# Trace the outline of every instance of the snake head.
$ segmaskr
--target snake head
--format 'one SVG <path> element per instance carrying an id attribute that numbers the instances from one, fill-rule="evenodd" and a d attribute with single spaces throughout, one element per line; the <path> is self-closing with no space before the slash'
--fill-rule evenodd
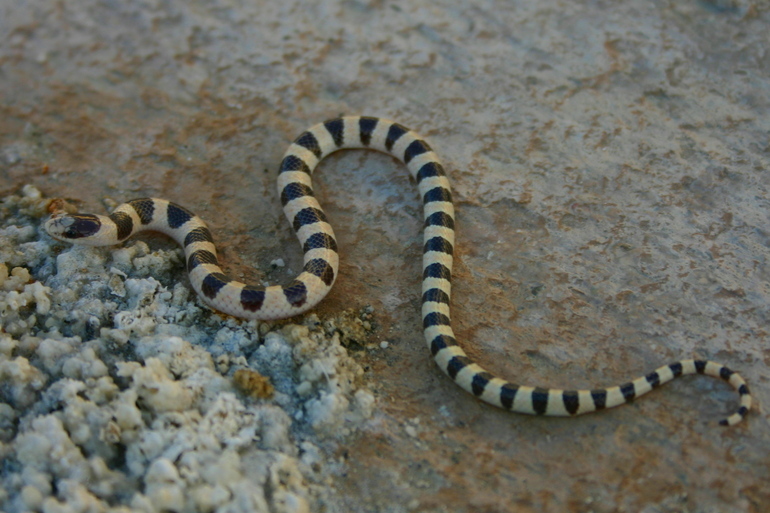
<path id="1" fill-rule="evenodd" d="M 53 216 L 47 220 L 44 226 L 49 235 L 58 240 L 72 241 L 90 237 L 96 234 L 100 229 L 102 224 L 97 216 L 90 214 L 64 214 Z"/>

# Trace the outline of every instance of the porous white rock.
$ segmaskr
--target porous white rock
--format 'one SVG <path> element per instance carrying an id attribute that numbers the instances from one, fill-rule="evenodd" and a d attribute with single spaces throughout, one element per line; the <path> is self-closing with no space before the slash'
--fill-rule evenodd
<path id="1" fill-rule="evenodd" d="M 11 228 L 0 215 L 0 255 L 11 255 L 23 243 L 29 262 L 18 256 L 0 263 L 0 306 L 4 331 L 0 336 L 0 456 L 6 462 L 0 475 L 0 510 L 7 512 L 164 511 L 265 511 L 301 513 L 319 510 L 329 497 L 323 445 L 359 426 L 371 416 L 373 396 L 359 385 L 364 370 L 343 350 L 337 334 L 326 335 L 316 315 L 306 316 L 305 325 L 289 324 L 278 326 L 223 317 L 201 306 L 184 282 L 184 269 L 178 250 L 155 250 L 142 241 L 115 248 L 79 248 L 55 243 L 44 234 L 38 243 L 33 224 L 43 218 L 44 199 L 31 187 L 21 196 L 10 196 L 4 205 L 18 213 Z M 256 399 L 235 387 L 232 375 L 241 368 L 266 376 L 276 390 L 272 397 Z M 17 223 L 23 209 L 40 218 L 28 217 L 29 226 Z"/>

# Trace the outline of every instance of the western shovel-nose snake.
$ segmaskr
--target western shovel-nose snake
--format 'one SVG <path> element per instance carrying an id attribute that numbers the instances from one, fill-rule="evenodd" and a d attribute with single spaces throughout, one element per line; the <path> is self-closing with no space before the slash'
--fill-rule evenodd
<path id="1" fill-rule="evenodd" d="M 139 231 L 152 230 L 167 234 L 183 246 L 191 283 L 204 302 L 217 310 L 240 318 L 264 320 L 288 318 L 310 310 L 326 296 L 337 277 L 339 258 L 334 233 L 313 193 L 310 173 L 324 157 L 340 149 L 372 149 L 390 154 L 404 163 L 417 183 L 424 204 L 424 237 L 422 295 L 422 321 L 425 340 L 438 366 L 461 387 L 487 403 L 515 412 L 555 416 L 578 415 L 624 404 L 679 376 L 698 373 L 720 378 L 728 382 L 740 394 L 740 407 L 721 424 L 735 425 L 749 412 L 752 399 L 746 383 L 739 374 L 718 363 L 700 360 L 683 360 L 663 366 L 648 374 L 618 386 L 589 390 L 564 390 L 518 385 L 492 375 L 470 359 L 457 343 L 450 325 L 450 294 L 454 239 L 454 211 L 449 182 L 437 155 L 417 133 L 395 122 L 372 117 L 348 116 L 320 123 L 301 134 L 288 148 L 279 167 L 278 188 L 283 209 L 304 250 L 304 269 L 289 285 L 264 287 L 244 284 L 226 277 L 219 265 L 211 233 L 203 221 L 185 208 L 165 200 L 151 198 L 135 199 L 118 207 L 108 216 L 56 213 L 44 224 L 48 233 L 56 239 L 96 246 L 118 244 Z"/>

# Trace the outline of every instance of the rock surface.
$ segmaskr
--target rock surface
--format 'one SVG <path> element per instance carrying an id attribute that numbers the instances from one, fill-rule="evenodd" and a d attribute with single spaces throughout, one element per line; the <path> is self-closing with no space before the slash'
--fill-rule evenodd
<path id="1" fill-rule="evenodd" d="M 0 5 L 0 189 L 5 192 L 0 239 L 3 330 L 0 337 L 0 510 L 12 511 L 221 511 L 760 512 L 770 510 L 770 421 L 763 405 L 770 401 L 768 323 L 770 316 L 770 178 L 770 58 L 767 49 L 768 6 L 756 0 L 617 2 L 577 1 L 296 1 L 255 3 L 242 0 L 32 1 Z M 301 266 L 301 253 L 279 207 L 273 175 L 286 145 L 307 126 L 336 115 L 358 113 L 392 118 L 423 133 L 445 162 L 455 189 L 459 225 L 452 318 L 461 343 L 483 366 L 517 381 L 563 388 L 617 384 L 678 358 L 705 357 L 741 371 L 759 403 L 746 422 L 727 430 L 714 422 L 736 406 L 736 394 L 724 384 L 702 376 L 679 380 L 627 407 L 574 419 L 547 419 L 513 415 L 485 406 L 452 384 L 432 363 L 419 330 L 420 201 L 402 167 L 384 155 L 356 151 L 332 156 L 318 168 L 316 190 L 337 233 L 342 253 L 341 277 L 316 314 L 280 327 L 229 321 L 200 307 L 186 285 L 178 251 L 162 238 L 144 238 L 121 249 L 78 250 L 55 244 L 38 230 L 47 198 L 65 198 L 99 214 L 133 196 L 166 196 L 208 220 L 231 274 L 242 280 L 284 282 Z M 243 367 L 270 378 L 276 393 L 264 398 L 235 387 L 232 375 Z"/>

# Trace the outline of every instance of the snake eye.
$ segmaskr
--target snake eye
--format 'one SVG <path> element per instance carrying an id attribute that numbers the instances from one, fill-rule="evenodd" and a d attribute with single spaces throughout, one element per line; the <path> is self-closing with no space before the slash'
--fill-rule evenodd
<path id="1" fill-rule="evenodd" d="M 85 214 L 74 214 L 70 216 L 71 222 L 64 232 L 62 233 L 63 237 L 70 239 L 77 239 L 91 236 L 97 233 L 101 227 L 101 223 L 95 215 Z"/>

